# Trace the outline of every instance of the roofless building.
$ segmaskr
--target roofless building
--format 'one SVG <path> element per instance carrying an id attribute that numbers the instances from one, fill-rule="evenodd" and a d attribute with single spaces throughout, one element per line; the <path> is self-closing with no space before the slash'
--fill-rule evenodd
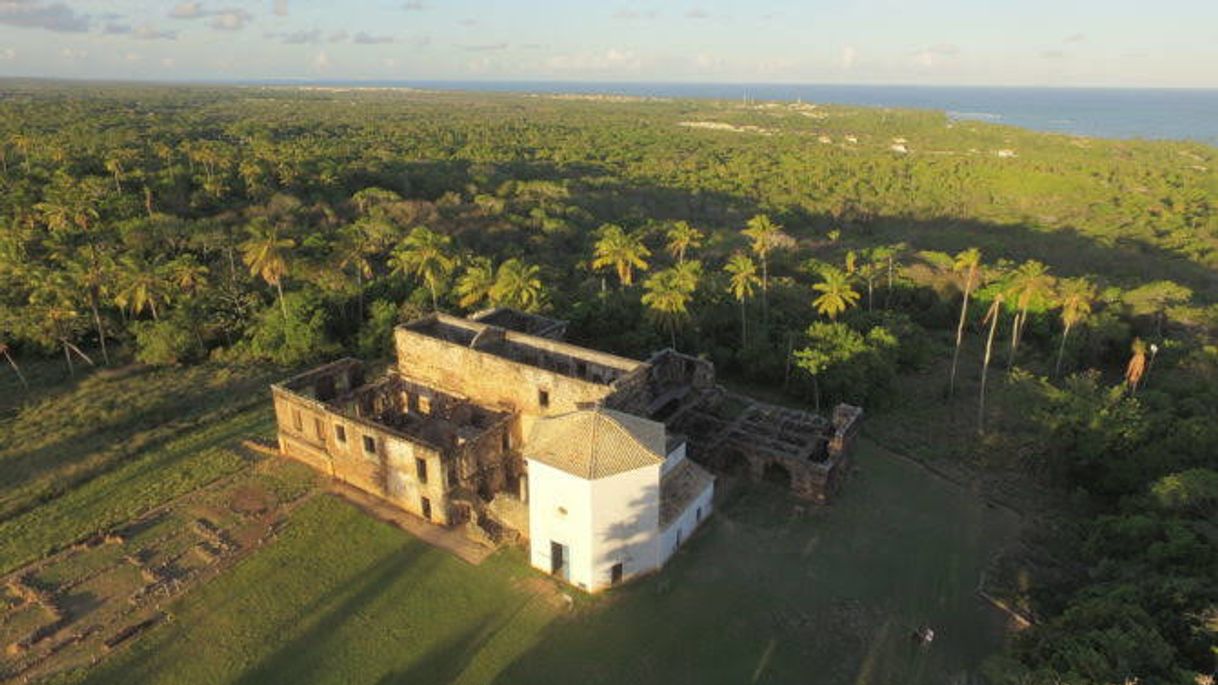
<path id="1" fill-rule="evenodd" d="M 395 329 L 396 366 L 370 382 L 360 361 L 345 358 L 272 386 L 281 452 L 440 526 L 460 526 L 492 541 L 517 536 L 529 540 L 531 564 L 592 593 L 662 566 L 713 510 L 714 477 L 688 456 L 710 464 L 722 461 L 721 446 L 760 474 L 780 463 L 797 494 L 822 502 L 835 487 L 859 413 L 834 421 L 784 409 L 776 426 L 767 425 L 770 407 L 748 401 L 736 416 L 723 413 L 722 406 L 741 407 L 716 384 L 711 363 L 666 349 L 641 362 L 565 343 L 563 321 L 497 308 L 466 319 L 436 313 Z M 716 433 L 689 440 L 687 430 Z M 758 431 L 757 440 L 740 431 Z"/>

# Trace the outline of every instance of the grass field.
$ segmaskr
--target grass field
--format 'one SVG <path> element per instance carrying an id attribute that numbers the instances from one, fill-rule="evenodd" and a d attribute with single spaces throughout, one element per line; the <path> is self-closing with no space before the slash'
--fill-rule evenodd
<path id="1" fill-rule="evenodd" d="M 469 566 L 331 497 L 316 498 L 295 512 L 278 541 L 240 563 L 234 569 L 168 607 L 171 618 L 92 673 L 71 675 L 66 681 L 97 683 L 566 683 L 944 683 L 972 670 L 1003 639 L 1003 621 L 973 595 L 988 556 L 1015 534 L 1015 517 L 864 440 L 857 454 L 859 470 L 832 508 L 802 510 L 783 492 L 764 486 L 731 487 L 719 512 L 661 574 L 595 598 L 576 597 L 569 608 L 558 587 L 527 568 L 520 550 L 501 551 L 479 567 Z M 920 625 L 933 626 L 938 637 L 928 648 L 915 647 L 909 633 Z"/>

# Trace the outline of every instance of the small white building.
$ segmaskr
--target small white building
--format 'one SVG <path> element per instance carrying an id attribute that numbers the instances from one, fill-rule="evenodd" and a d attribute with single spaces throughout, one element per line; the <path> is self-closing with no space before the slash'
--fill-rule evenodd
<path id="1" fill-rule="evenodd" d="M 532 566 L 594 593 L 644 573 L 659 569 L 711 512 L 714 477 L 686 458 L 686 442 L 679 436 L 668 436 L 664 424 L 606 408 L 582 409 L 536 420 L 524 449 L 528 475 L 528 500 Z"/>

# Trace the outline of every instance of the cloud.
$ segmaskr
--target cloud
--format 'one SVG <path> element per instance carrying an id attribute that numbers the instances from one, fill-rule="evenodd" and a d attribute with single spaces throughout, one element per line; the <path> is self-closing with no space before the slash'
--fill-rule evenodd
<path id="1" fill-rule="evenodd" d="M 316 55 L 313 61 L 313 68 L 319 72 L 327 70 L 333 65 L 327 53 L 323 50 Z"/>
<path id="2" fill-rule="evenodd" d="M 959 54 L 959 47 L 953 44 L 941 43 L 910 53 L 916 63 L 925 67 L 933 67 Z"/>
<path id="3" fill-rule="evenodd" d="M 1066 53 L 1061 50 L 1049 50 L 1039 53 L 1040 58 L 1048 60 L 1060 60 L 1066 58 Z"/>
<path id="4" fill-rule="evenodd" d="M 88 30 L 90 25 L 90 15 L 80 14 L 62 2 L 46 3 L 36 0 L 0 0 L 0 24 L 26 28 L 38 28 L 58 32 L 83 32 Z"/>
<path id="5" fill-rule="evenodd" d="M 510 45 L 504 41 L 499 43 L 487 44 L 459 45 L 456 47 L 469 52 L 486 52 L 506 50 Z"/>
<path id="6" fill-rule="evenodd" d="M 338 43 L 345 42 L 349 37 L 348 31 L 343 30 L 339 30 L 330 34 L 328 41 L 332 43 Z"/>
<path id="7" fill-rule="evenodd" d="M 651 10 L 643 12 L 639 12 L 628 8 L 621 8 L 614 12 L 612 18 L 620 20 L 654 19 L 658 17 L 659 13 L 655 10 Z"/>
<path id="8" fill-rule="evenodd" d="M 459 21 L 458 23 L 463 26 L 468 27 L 472 27 L 478 25 L 478 20 L 471 18 L 466 18 Z"/>
<path id="9" fill-rule="evenodd" d="M 272 13 L 277 16 L 283 17 L 288 15 L 288 7 L 287 0 L 273 0 L 272 5 Z"/>
<path id="10" fill-rule="evenodd" d="M 214 13 L 212 21 L 210 25 L 213 29 L 226 31 L 235 31 L 243 29 L 245 25 L 252 17 L 250 13 L 242 9 L 225 9 Z"/>
<path id="11" fill-rule="evenodd" d="M 108 35 L 123 35 L 130 34 L 133 29 L 129 24 L 107 23 L 103 29 L 103 34 Z"/>
<path id="12" fill-rule="evenodd" d="M 553 56 L 546 62 L 546 66 L 553 71 L 562 72 L 583 72 L 636 71 L 642 68 L 643 60 L 631 51 L 613 48 L 604 52 L 592 53 L 585 53 L 570 55 L 566 54 Z"/>
<path id="13" fill-rule="evenodd" d="M 1074 33 L 1063 38 L 1063 42 L 1069 44 L 1080 43 L 1084 42 L 1086 38 L 1085 34 L 1081 33 Z"/>
<path id="14" fill-rule="evenodd" d="M 684 16 L 689 19 L 705 19 L 710 17 L 710 14 L 705 9 L 698 7 L 694 7 L 685 12 Z"/>
<path id="15" fill-rule="evenodd" d="M 848 70 L 852 68 L 857 60 L 858 52 L 856 48 L 850 45 L 846 45 L 841 48 L 837 62 L 838 65 L 841 69 Z"/>
<path id="16" fill-rule="evenodd" d="M 15 59 L 17 55 L 17 51 L 12 48 L 5 48 L 0 50 L 0 61 L 10 61 Z"/>
<path id="17" fill-rule="evenodd" d="M 389 35 L 374 35 L 362 31 L 355 34 L 352 39 L 352 43 L 363 45 L 370 45 L 392 43 L 395 41 L 394 37 Z"/>
<path id="18" fill-rule="evenodd" d="M 169 69 L 176 67 L 176 60 L 171 57 L 165 57 L 160 60 L 161 67 Z"/>
<path id="19" fill-rule="evenodd" d="M 192 19 L 204 16 L 200 2 L 181 2 L 174 7 L 169 14 L 170 18 L 181 19 Z"/>
<path id="20" fill-rule="evenodd" d="M 129 32 L 136 38 L 144 40 L 155 40 L 159 39 L 174 40 L 177 38 L 178 32 L 169 30 L 159 30 L 152 27 L 150 25 L 144 24 Z"/>
<path id="21" fill-rule="evenodd" d="M 423 11 L 429 9 L 428 5 L 420 0 L 412 0 L 405 3 L 402 7 L 403 10 L 408 11 Z"/>
<path id="22" fill-rule="evenodd" d="M 263 34 L 268 38 L 278 38 L 283 44 L 313 44 L 320 43 L 322 39 L 322 31 L 319 29 L 301 30 L 291 32 L 273 33 Z"/>
<path id="23" fill-rule="evenodd" d="M 193 0 L 177 4 L 169 13 L 170 18 L 185 20 L 192 20 L 204 18 L 211 18 L 210 26 L 215 30 L 234 31 L 243 29 L 246 23 L 253 18 L 252 14 L 245 9 L 232 7 L 213 10 L 205 9 L 201 3 Z"/>
<path id="24" fill-rule="evenodd" d="M 137 53 L 129 51 L 122 54 L 122 58 L 126 61 L 131 63 L 142 61 L 143 57 Z"/>
<path id="25" fill-rule="evenodd" d="M 60 50 L 60 55 L 65 59 L 72 61 L 82 59 L 88 55 L 87 51 L 66 47 L 65 47 Z"/>

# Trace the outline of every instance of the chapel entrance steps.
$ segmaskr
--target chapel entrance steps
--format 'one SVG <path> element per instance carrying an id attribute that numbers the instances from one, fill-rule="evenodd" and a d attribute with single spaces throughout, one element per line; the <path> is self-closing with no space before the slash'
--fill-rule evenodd
<path id="1" fill-rule="evenodd" d="M 858 431 L 854 422 L 862 412 L 851 413 L 851 425 L 843 427 L 817 414 L 763 402 L 718 388 L 703 392 L 696 402 L 688 402 L 666 422 L 668 429 L 689 436 L 689 457 L 720 473 L 746 473 L 754 480 L 764 479 L 778 469 L 788 474 L 791 491 L 800 498 L 821 503 L 826 503 L 836 491 L 848 460 L 849 439 Z"/>

